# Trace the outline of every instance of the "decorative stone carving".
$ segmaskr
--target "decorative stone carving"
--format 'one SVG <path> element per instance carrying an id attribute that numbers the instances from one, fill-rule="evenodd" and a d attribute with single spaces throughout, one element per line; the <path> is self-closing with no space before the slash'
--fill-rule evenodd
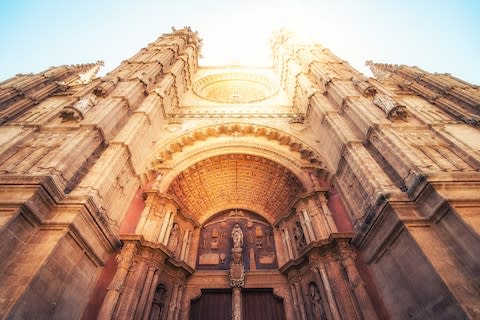
<path id="1" fill-rule="evenodd" d="M 245 275 L 242 256 L 243 252 L 243 248 L 232 248 L 232 259 L 230 267 L 229 278 L 231 287 L 244 287 Z"/>
<path id="2" fill-rule="evenodd" d="M 289 170 L 268 159 L 260 157 L 252 157 L 240 154 L 232 154 L 232 155 L 212 157 L 204 161 L 200 161 L 192 168 L 185 170 L 184 174 L 180 175 L 170 184 L 169 191 L 182 202 L 186 211 L 191 212 L 205 213 L 213 207 L 230 207 L 234 205 L 238 207 L 254 204 L 254 209 L 261 208 L 266 212 L 270 212 L 280 215 L 294 198 L 304 187 L 296 176 Z M 206 175 L 215 177 L 216 182 L 207 186 L 203 181 L 199 181 L 194 178 Z M 190 184 L 198 186 L 191 192 L 177 192 Z M 239 209 L 234 214 L 240 216 Z M 270 188 L 273 184 L 277 188 Z M 240 172 L 237 168 L 243 168 Z M 242 181 L 242 183 L 235 182 Z"/>
<path id="3" fill-rule="evenodd" d="M 152 303 L 152 307 L 150 313 L 149 319 L 154 320 L 161 319 L 163 312 L 165 309 L 165 301 L 167 296 L 167 292 L 166 288 L 163 284 L 159 284 L 156 289 L 153 299 Z"/>
<path id="4" fill-rule="evenodd" d="M 237 223 L 232 230 L 232 235 L 231 235 L 233 242 L 233 248 L 242 248 L 243 246 L 243 233 L 241 229 Z"/>
<path id="5" fill-rule="evenodd" d="M 176 223 L 174 223 L 171 231 L 168 244 L 168 248 L 175 254 L 179 241 L 180 233 L 180 228 L 178 224 Z"/>
<path id="6" fill-rule="evenodd" d="M 83 119 L 87 111 L 91 109 L 95 105 L 96 101 L 96 96 L 92 94 L 86 96 L 71 106 L 64 107 L 60 113 L 60 117 L 65 121 L 73 120 L 76 121 Z"/>
<path id="7" fill-rule="evenodd" d="M 407 118 L 407 114 L 406 107 L 400 104 L 391 97 L 387 95 L 381 94 L 376 94 L 373 100 L 373 103 L 383 110 L 387 116 L 387 118 L 391 120 L 400 119 L 404 120 Z"/>
<path id="8" fill-rule="evenodd" d="M 230 267 L 229 277 L 230 281 L 230 286 L 235 288 L 239 288 L 244 286 L 244 281 L 245 275 L 242 254 L 243 256 L 243 232 L 239 225 L 240 224 L 235 224 L 231 234 L 232 242 L 232 247 L 231 251 L 232 257 Z"/>
<path id="9" fill-rule="evenodd" d="M 242 72 L 232 72 L 230 73 L 224 73 L 207 76 L 197 81 L 193 85 L 193 91 L 199 96 L 205 99 L 217 102 L 226 103 L 251 103 L 264 100 L 276 94 L 278 87 L 268 78 L 262 75 Z"/>
<path id="10" fill-rule="evenodd" d="M 200 234 L 200 244 L 198 248 L 197 270 L 229 270 L 231 261 L 238 263 L 237 259 L 241 258 L 246 270 L 275 269 L 277 265 L 275 250 L 275 244 L 273 240 L 272 227 L 255 213 L 245 210 L 232 209 L 223 211 L 204 225 L 203 229 Z M 242 257 L 236 254 L 232 255 L 232 248 L 243 248 Z M 237 213 L 241 212 L 241 215 L 231 213 Z"/>
<path id="11" fill-rule="evenodd" d="M 199 256 L 199 264 L 204 265 L 218 265 L 220 262 L 221 261 L 220 256 L 218 253 L 204 253 Z"/>
<path id="12" fill-rule="evenodd" d="M 367 82 L 369 80 L 365 77 L 361 77 L 363 78 L 353 78 L 352 81 L 354 85 L 360 92 L 364 97 L 370 97 L 374 96 L 377 92 L 376 88 L 371 85 Z"/>
<path id="13" fill-rule="evenodd" d="M 315 319 L 326 320 L 327 318 L 324 310 L 322 305 L 322 301 L 319 288 L 314 282 L 311 282 L 308 287 L 308 298 L 312 307 L 312 311 L 315 315 Z"/>
<path id="14" fill-rule="evenodd" d="M 298 221 L 296 222 L 295 222 L 293 230 L 294 237 L 297 248 L 299 250 L 305 247 L 306 245 L 306 241 L 303 229 L 300 222 Z"/>
<path id="15" fill-rule="evenodd" d="M 261 255 L 259 258 L 260 265 L 261 264 L 272 264 L 274 261 L 275 257 L 274 253 L 270 253 L 272 254 L 265 255 Z"/>

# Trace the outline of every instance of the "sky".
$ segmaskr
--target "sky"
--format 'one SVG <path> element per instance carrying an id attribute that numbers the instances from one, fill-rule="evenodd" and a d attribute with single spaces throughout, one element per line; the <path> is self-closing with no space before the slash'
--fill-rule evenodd
<path id="1" fill-rule="evenodd" d="M 431 72 L 448 73 L 475 84 L 480 84 L 480 0 L 405 0 L 401 1 L 337 0 L 256 1 L 246 0 L 205 0 L 201 1 L 171 0 L 62 1 L 46 0 L 0 0 L 0 81 L 21 73 L 39 72 L 53 66 L 68 64 L 87 63 L 103 60 L 105 64 L 99 75 L 105 74 L 164 33 L 170 32 L 172 26 L 179 28 L 187 25 L 198 31 L 204 43 L 200 65 L 224 65 L 228 64 L 271 65 L 269 40 L 272 33 L 282 27 L 295 32 L 300 38 L 322 44 L 363 73 L 370 75 L 365 60 L 386 63 L 414 65 Z"/>

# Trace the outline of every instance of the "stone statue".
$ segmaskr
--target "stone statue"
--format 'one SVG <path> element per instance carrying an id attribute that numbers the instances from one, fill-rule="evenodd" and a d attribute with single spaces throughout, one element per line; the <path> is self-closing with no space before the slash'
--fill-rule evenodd
<path id="1" fill-rule="evenodd" d="M 180 230 L 179 225 L 176 223 L 174 223 L 171 231 L 168 244 L 168 247 L 174 254 L 176 250 L 178 245 L 179 240 L 179 236 Z"/>
<path id="2" fill-rule="evenodd" d="M 243 233 L 238 223 L 236 223 L 232 231 L 231 238 L 232 236 L 233 244 L 233 248 L 242 248 L 243 246 Z"/>
<path id="3" fill-rule="evenodd" d="M 301 249 L 306 246 L 306 241 L 304 233 L 302 228 L 300 222 L 297 221 L 294 226 L 294 230 L 293 228 L 295 241 L 297 248 L 297 249 Z"/>
<path id="4" fill-rule="evenodd" d="M 160 319 L 165 308 L 164 301 L 165 303 L 166 293 L 166 289 L 164 285 L 163 284 L 159 284 L 156 290 L 153 298 L 152 305 L 149 318 L 151 320 L 155 320 Z"/>
<path id="5" fill-rule="evenodd" d="M 315 319 L 319 319 L 323 320 L 326 319 L 326 316 L 322 306 L 322 304 L 320 292 L 318 287 L 315 283 L 311 282 L 309 285 L 309 296 L 312 306 L 313 311 L 317 318 Z"/>

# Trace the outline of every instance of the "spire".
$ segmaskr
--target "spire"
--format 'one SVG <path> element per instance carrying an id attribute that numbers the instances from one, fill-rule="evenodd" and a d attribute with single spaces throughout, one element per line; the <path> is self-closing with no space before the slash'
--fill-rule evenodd
<path id="1" fill-rule="evenodd" d="M 104 66 L 104 62 L 102 60 L 98 60 L 95 64 L 91 65 L 85 72 L 79 74 L 79 80 L 81 84 L 87 84 L 91 82 L 96 76 L 101 67 Z"/>
<path id="2" fill-rule="evenodd" d="M 104 64 L 101 60 L 94 63 L 70 65 L 65 65 L 53 67 L 36 74 L 19 74 L 0 83 L 0 123 L 4 123 L 13 119 L 22 114 L 48 97 L 55 93 L 67 91 L 69 85 L 73 84 L 84 76 L 87 84 L 94 77 L 99 68 Z"/>
<path id="3" fill-rule="evenodd" d="M 366 66 L 368 66 L 376 79 L 382 82 L 387 79 L 391 76 L 392 72 L 395 72 L 401 66 L 392 64 L 376 63 L 368 59 L 365 63 Z"/>
<path id="4" fill-rule="evenodd" d="M 431 73 L 415 66 L 375 63 L 371 61 L 367 61 L 365 65 L 369 66 L 372 72 L 379 81 L 383 81 L 387 78 L 400 88 L 416 94 L 424 98 L 455 118 L 466 123 L 473 125 L 480 125 L 480 87 L 459 79 L 449 74 Z"/>

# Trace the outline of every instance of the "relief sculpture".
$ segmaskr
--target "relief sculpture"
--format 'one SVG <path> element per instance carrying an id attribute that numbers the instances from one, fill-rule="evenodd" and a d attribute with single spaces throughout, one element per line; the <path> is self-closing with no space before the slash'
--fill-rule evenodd
<path id="1" fill-rule="evenodd" d="M 277 264 L 273 239 L 273 231 L 271 225 L 261 217 L 252 212 L 246 210 L 232 209 L 219 213 L 212 219 L 204 224 L 201 233 L 197 264 L 197 269 L 210 270 L 228 270 L 234 258 L 231 250 L 234 248 L 242 248 L 241 257 L 245 270 L 267 269 L 276 268 Z"/>

